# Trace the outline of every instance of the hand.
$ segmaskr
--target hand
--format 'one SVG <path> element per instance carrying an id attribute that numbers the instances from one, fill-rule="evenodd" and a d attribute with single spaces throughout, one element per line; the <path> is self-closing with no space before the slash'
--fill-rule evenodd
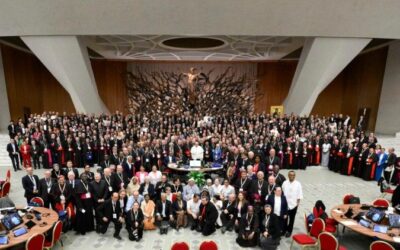
<path id="1" fill-rule="evenodd" d="M 157 216 L 157 220 L 160 221 L 162 220 L 161 216 Z"/>
<path id="2" fill-rule="evenodd" d="M 226 208 L 224 211 L 225 214 L 228 214 L 228 210 Z"/>
<path id="3" fill-rule="evenodd" d="M 254 232 L 253 232 L 251 233 L 250 233 L 248 237 L 250 240 L 253 239 L 254 235 Z"/>
<path id="4" fill-rule="evenodd" d="M 172 215 L 170 215 L 170 219 L 169 217 L 170 221 L 171 221 L 175 220 L 174 219 Z"/>
<path id="5" fill-rule="evenodd" d="M 102 218 L 104 222 L 108 222 L 108 219 L 105 217 Z"/>
<path id="6" fill-rule="evenodd" d="M 202 216 L 199 216 L 198 219 L 201 220 L 202 220 Z"/>
<path id="7" fill-rule="evenodd" d="M 284 215 L 284 219 L 288 218 L 287 217 L 287 215 Z"/>
<path id="8" fill-rule="evenodd" d="M 193 215 L 192 213 L 193 219 L 197 219 L 197 217 L 194 213 Z"/>
<path id="9" fill-rule="evenodd" d="M 235 220 L 235 225 L 238 226 L 239 225 L 239 221 L 237 220 Z"/>
<path id="10" fill-rule="evenodd" d="M 231 214 L 230 216 L 231 220 L 233 218 L 233 214 Z"/>
<path id="11" fill-rule="evenodd" d="M 266 239 L 268 236 L 268 232 L 264 232 L 263 235 Z"/>
<path id="12" fill-rule="evenodd" d="M 139 223 L 137 222 L 135 222 L 135 226 L 138 227 L 139 225 Z"/>

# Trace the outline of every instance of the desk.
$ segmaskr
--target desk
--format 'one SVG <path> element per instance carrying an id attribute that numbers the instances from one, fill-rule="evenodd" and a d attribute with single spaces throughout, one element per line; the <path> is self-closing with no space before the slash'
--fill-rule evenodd
<path id="1" fill-rule="evenodd" d="M 340 224 L 358 233 L 365 235 L 369 237 L 376 237 L 384 241 L 395 243 L 396 242 L 393 237 L 389 236 L 388 234 L 393 234 L 395 237 L 399 237 L 400 233 L 400 229 L 397 228 L 389 230 L 387 234 L 374 232 L 371 228 L 367 228 L 358 224 L 358 222 L 352 219 L 349 219 L 346 217 L 344 215 L 350 207 L 353 209 L 353 216 L 356 216 L 359 212 L 364 211 L 366 212 L 366 210 L 361 210 L 361 204 L 347 204 L 345 205 L 341 205 L 334 207 L 331 211 L 331 217 Z"/>
<path id="2" fill-rule="evenodd" d="M 221 170 L 224 168 L 222 164 L 221 167 L 215 168 L 208 167 L 198 168 L 190 168 L 192 167 L 186 168 L 182 166 L 180 167 L 179 168 L 177 164 L 168 164 L 168 168 L 169 168 L 172 170 L 182 172 L 213 172 Z"/>
<path id="3" fill-rule="evenodd" d="M 28 229 L 28 233 L 24 235 L 15 238 L 12 232 L 8 232 L 9 242 L 7 245 L 0 245 L 0 249 L 7 249 L 7 248 L 21 244 L 27 241 L 32 235 L 37 234 L 43 234 L 48 231 L 53 227 L 54 223 L 58 221 L 58 213 L 53 210 L 46 208 L 38 207 L 32 208 L 42 214 L 42 218 L 39 222 L 35 217 L 31 220 L 36 223 L 36 225 L 30 229 Z M 28 221 L 25 214 L 23 218 L 24 223 Z M 16 229 L 24 226 L 26 225 L 22 224 L 21 225 L 15 228 Z M 48 225 L 39 226 L 44 222 L 48 223 L 46 224 Z M 48 216 L 44 216 L 44 214 L 48 214 Z"/>

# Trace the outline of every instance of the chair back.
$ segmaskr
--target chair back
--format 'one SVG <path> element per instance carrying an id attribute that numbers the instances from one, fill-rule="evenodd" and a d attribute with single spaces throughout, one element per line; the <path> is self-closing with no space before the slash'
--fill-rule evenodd
<path id="1" fill-rule="evenodd" d="M 313 237 L 318 238 L 319 234 L 325 230 L 325 222 L 320 218 L 316 218 L 312 224 L 310 231 L 310 235 Z"/>
<path id="2" fill-rule="evenodd" d="M 373 202 L 373 206 L 383 207 L 388 208 L 390 205 L 389 201 L 385 199 L 377 199 Z"/>
<path id="3" fill-rule="evenodd" d="M 43 207 L 44 207 L 44 202 L 42 198 L 40 197 L 33 197 L 30 201 L 30 203 L 35 203 L 38 205 L 36 206 Z"/>
<path id="4" fill-rule="evenodd" d="M 309 232 L 310 230 L 310 228 L 308 222 L 307 215 L 308 214 L 304 213 L 304 220 L 306 232 Z"/>
<path id="5" fill-rule="evenodd" d="M 171 250 L 189 250 L 189 245 L 185 242 L 177 242 L 173 244 L 171 248 Z"/>
<path id="6" fill-rule="evenodd" d="M 395 248 L 393 246 L 386 242 L 382 241 L 375 241 L 373 242 L 372 242 L 370 246 L 370 250 L 395 250 Z"/>
<path id="7" fill-rule="evenodd" d="M 350 200 L 350 199 L 354 197 L 354 195 L 350 194 L 346 194 L 343 198 L 343 204 L 349 204 Z"/>
<path id="8" fill-rule="evenodd" d="M 53 247 L 59 240 L 61 236 L 63 224 L 61 221 L 57 221 L 54 226 L 52 232 L 51 246 L 49 247 Z"/>
<path id="9" fill-rule="evenodd" d="M 25 245 L 25 250 L 42 250 L 44 246 L 44 244 L 45 238 L 43 234 L 34 234 L 36 235 L 32 235 L 27 241 Z"/>
<path id="10" fill-rule="evenodd" d="M 11 177 L 11 171 L 9 168 L 6 173 L 6 181 L 10 181 Z"/>
<path id="11" fill-rule="evenodd" d="M 9 194 L 11 185 L 9 181 L 7 181 L 3 184 L 1 192 L 1 197 L 9 196 L 7 195 Z"/>
<path id="12" fill-rule="evenodd" d="M 218 250 L 218 248 L 217 244 L 213 241 L 205 241 L 200 244 L 200 248 L 198 249 L 203 250 Z"/>
<path id="13" fill-rule="evenodd" d="M 338 250 L 339 246 L 338 240 L 335 237 L 335 236 L 330 233 L 326 232 L 323 232 L 319 234 L 318 238 L 319 246 L 319 250 Z"/>

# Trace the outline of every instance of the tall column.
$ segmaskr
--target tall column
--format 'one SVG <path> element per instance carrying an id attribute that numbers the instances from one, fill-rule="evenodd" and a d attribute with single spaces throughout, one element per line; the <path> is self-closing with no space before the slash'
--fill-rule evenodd
<path id="1" fill-rule="evenodd" d="M 77 36 L 26 36 L 21 38 L 58 81 L 66 90 L 70 95 L 77 112 L 98 114 L 103 113 L 108 113 L 108 110 L 99 96 L 88 54 L 87 49 Z"/>
<path id="2" fill-rule="evenodd" d="M 310 38 L 306 40 L 288 95 L 284 102 L 285 113 L 293 113 L 301 115 L 308 115 L 311 111 L 319 95 L 331 82 L 372 39 L 344 38 L 321 38 Z"/>
<path id="3" fill-rule="evenodd" d="M 5 77 L 4 72 L 4 68 L 2 59 L 1 46 L 0 47 L 0 131 L 6 131 L 10 120 L 10 114 L 8 98 Z"/>
<path id="4" fill-rule="evenodd" d="M 380 98 L 378 113 L 376 124 L 376 132 L 383 134 L 394 134 L 400 132 L 400 64 L 400 41 L 396 41 L 391 43 L 389 47 L 386 63 Z"/>

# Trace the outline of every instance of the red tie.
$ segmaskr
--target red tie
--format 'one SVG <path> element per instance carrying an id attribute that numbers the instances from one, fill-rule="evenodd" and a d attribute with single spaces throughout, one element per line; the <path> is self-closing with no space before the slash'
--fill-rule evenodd
<path id="1" fill-rule="evenodd" d="M 206 212 L 205 209 L 206 211 L 206 206 L 204 206 L 202 210 L 202 211 L 201 215 L 204 220 L 205 212 Z"/>

